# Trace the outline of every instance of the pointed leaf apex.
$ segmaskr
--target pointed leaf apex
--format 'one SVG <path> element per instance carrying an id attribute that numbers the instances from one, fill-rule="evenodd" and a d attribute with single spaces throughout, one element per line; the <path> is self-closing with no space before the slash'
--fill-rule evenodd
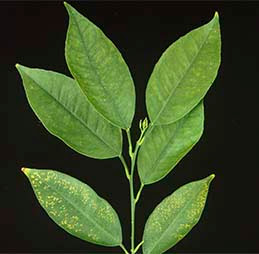
<path id="1" fill-rule="evenodd" d="M 218 18 L 219 16 L 218 12 L 216 10 L 214 17 L 214 18 Z"/>
<path id="2" fill-rule="evenodd" d="M 209 185 L 211 181 L 215 178 L 215 174 L 211 174 L 211 175 L 207 177 L 208 181 L 208 183 Z"/>
<path id="3" fill-rule="evenodd" d="M 64 5 L 68 13 L 69 13 L 69 11 L 71 7 L 71 5 L 70 5 L 66 2 L 64 0 Z"/>
<path id="4" fill-rule="evenodd" d="M 16 63 L 15 66 L 17 70 L 20 66 L 20 64 Z"/>
<path id="5" fill-rule="evenodd" d="M 26 176 L 29 170 L 28 168 L 22 167 L 21 170 Z"/>

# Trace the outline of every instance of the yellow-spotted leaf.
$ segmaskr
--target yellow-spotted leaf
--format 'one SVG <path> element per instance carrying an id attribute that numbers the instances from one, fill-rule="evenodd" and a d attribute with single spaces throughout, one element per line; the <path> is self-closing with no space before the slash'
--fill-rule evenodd
<path id="1" fill-rule="evenodd" d="M 105 246 L 119 246 L 122 242 L 122 235 L 120 221 L 115 211 L 107 201 L 97 195 L 96 192 L 84 183 L 68 175 L 52 170 L 44 170 L 24 168 L 22 170 L 28 178 L 33 188 L 35 194 L 40 204 L 44 209 L 52 220 L 67 232 L 83 240 Z"/>
<path id="2" fill-rule="evenodd" d="M 168 124 L 175 122 L 180 119 L 193 109 L 203 98 L 216 77 L 220 63 L 220 52 L 221 48 L 220 31 L 218 14 L 216 13 L 213 19 L 208 23 L 190 32 L 173 43 L 162 55 L 155 67 L 148 82 L 146 93 L 146 104 L 149 117 L 152 123 L 157 125 Z"/>
<path id="3" fill-rule="evenodd" d="M 97 111 L 115 125 L 125 129 L 130 127 L 135 111 L 135 88 L 129 70 L 120 53 L 115 46 L 98 27 L 68 4 L 64 3 L 69 15 L 69 24 L 66 41 L 65 52 L 66 60 L 71 73 L 78 83 L 84 93 Z"/>
<path id="4" fill-rule="evenodd" d="M 176 244 L 196 225 L 200 218 L 206 202 L 209 186 L 215 175 L 211 175 L 206 178 L 186 184 L 178 189 L 172 194 L 164 199 L 154 210 L 148 219 L 145 226 L 143 238 L 144 241 L 143 246 L 143 254 L 160 254 L 165 252 Z"/>
<path id="5" fill-rule="evenodd" d="M 48 131 L 59 138 L 76 151 L 87 156 L 100 159 L 115 157 L 120 155 L 122 145 L 121 130 L 110 123 L 100 115 L 88 101 L 86 96 L 82 92 L 76 81 L 62 74 L 54 72 L 34 68 L 30 68 L 17 64 L 16 66 L 23 80 L 23 84 L 26 92 L 27 98 L 31 107 Z"/>
<path id="6" fill-rule="evenodd" d="M 203 101 L 189 113 L 186 116 L 174 123 L 166 125 L 150 125 L 151 130 L 147 132 L 139 152 L 137 162 L 139 175 L 143 184 L 150 184 L 158 181 L 165 177 L 192 148 L 197 143 L 201 136 L 203 131 L 204 114 L 203 109 Z"/>

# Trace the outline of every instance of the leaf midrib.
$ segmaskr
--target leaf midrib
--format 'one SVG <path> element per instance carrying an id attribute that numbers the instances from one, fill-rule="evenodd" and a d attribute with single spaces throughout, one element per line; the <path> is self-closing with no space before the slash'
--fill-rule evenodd
<path id="1" fill-rule="evenodd" d="M 84 121 L 83 121 L 75 114 L 71 111 L 62 103 L 57 99 L 50 93 L 45 89 L 33 78 L 25 72 L 24 73 L 31 79 L 49 96 L 53 99 L 60 105 L 64 108 L 66 112 L 67 112 L 78 121 L 81 125 L 87 129 L 98 139 L 113 151 L 117 154 L 118 154 L 116 150 L 108 143 L 94 132 L 90 127 L 86 125 Z M 90 104 L 89 106 L 91 106 Z"/>
<path id="2" fill-rule="evenodd" d="M 211 27 L 206 36 L 206 37 L 203 42 L 198 51 L 191 62 L 189 66 L 186 70 L 182 77 L 180 79 L 177 83 L 175 87 L 170 94 L 166 100 L 160 111 L 158 113 L 156 117 L 153 122 L 154 124 L 160 116 L 164 111 L 164 110 L 167 105 L 169 101 L 175 93 L 178 87 L 183 80 L 189 72 L 191 68 L 198 56 L 202 50 L 203 47 L 216 23 L 214 23 Z M 170 124 L 169 122 L 168 124 Z"/>
<path id="3" fill-rule="evenodd" d="M 79 25 L 77 19 L 73 13 L 71 12 L 70 12 L 71 14 L 74 18 L 77 29 L 79 31 L 79 35 L 81 39 L 83 46 L 85 54 L 88 60 L 89 65 L 90 63 L 91 68 L 95 74 L 100 84 L 104 91 L 108 96 L 108 97 L 113 98 L 110 94 L 108 90 L 105 87 L 101 78 L 99 74 L 94 67 L 92 63 L 92 61 L 87 53 L 87 46 L 85 44 L 85 40 L 83 39 L 83 35 Z M 118 110 L 118 108 L 115 104 L 114 100 L 111 100 L 111 104 L 113 108 L 113 109 L 117 114 L 115 115 L 119 116 L 121 123 L 125 123 L 124 122 L 120 113 Z M 119 127 L 121 127 L 120 125 Z"/>
<path id="4" fill-rule="evenodd" d="M 174 218 L 170 224 L 168 224 L 168 227 L 166 229 L 161 235 L 158 240 L 152 248 L 150 252 L 149 250 L 149 253 L 153 253 L 152 252 L 159 242 L 170 229 L 174 223 L 178 220 L 179 216 L 183 213 L 181 212 L 186 209 L 195 198 L 196 194 L 198 194 L 201 190 L 202 185 L 195 194 L 193 193 L 192 197 L 184 206 L 181 210 Z M 170 197 L 171 196 L 167 197 L 170 198 Z"/>
<path id="5" fill-rule="evenodd" d="M 46 185 L 52 189 L 52 191 L 57 193 L 59 195 L 73 207 L 87 219 L 90 221 L 100 229 L 107 235 L 112 238 L 112 240 L 116 242 L 116 238 L 114 238 L 111 234 L 111 233 L 106 230 L 100 225 L 99 225 L 97 221 L 94 221 L 91 217 L 84 213 L 81 209 L 77 208 L 77 206 L 72 202 L 68 199 L 67 199 L 65 195 L 61 194 L 63 193 L 56 190 L 58 189 L 54 189 L 51 185 L 49 185 L 45 182 Z M 97 199 L 101 199 L 100 198 L 94 191 L 89 188 L 92 193 L 96 195 Z"/>

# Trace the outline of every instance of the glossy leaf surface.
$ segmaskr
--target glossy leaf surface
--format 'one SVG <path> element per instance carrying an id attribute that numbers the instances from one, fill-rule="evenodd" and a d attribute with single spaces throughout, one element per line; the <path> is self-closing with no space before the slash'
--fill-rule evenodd
<path id="1" fill-rule="evenodd" d="M 180 119 L 193 109 L 202 99 L 213 82 L 217 74 L 220 63 L 220 50 L 221 46 L 219 22 L 217 12 L 213 19 L 207 24 L 190 32 L 173 43 L 162 55 L 154 69 L 149 80 L 146 92 L 146 104 L 149 117 L 152 123 L 159 125 L 172 123 Z"/>
<path id="2" fill-rule="evenodd" d="M 121 228 L 119 219 L 115 211 L 107 201 L 97 195 L 94 190 L 82 182 L 68 175 L 52 170 L 42 170 L 23 168 L 23 171 L 30 181 L 36 196 L 39 202 L 53 221 L 66 231 L 71 234 L 83 240 L 105 246 L 117 246 L 121 244 L 122 238 Z"/>
<path id="3" fill-rule="evenodd" d="M 202 213 L 205 204 L 210 183 L 214 177 L 214 175 L 210 175 L 210 176 L 201 180 L 192 182 L 185 185 L 176 190 L 174 193 L 164 199 L 154 210 L 148 219 L 145 226 L 143 240 L 144 240 L 143 249 L 143 254 L 159 254 L 164 252 L 172 247 L 184 237 L 198 222 Z"/>
<path id="4" fill-rule="evenodd" d="M 192 148 L 198 141 L 202 135 L 203 129 L 204 115 L 203 104 L 202 102 L 184 117 L 176 122 L 168 125 L 160 125 L 150 126 L 151 130 L 145 137 L 144 141 L 140 149 L 137 162 L 139 175 L 143 184 L 150 184 L 158 181 L 167 175 L 177 164 Z"/>
<path id="5" fill-rule="evenodd" d="M 35 113 L 49 132 L 63 140 L 69 146 L 79 153 L 95 158 L 104 159 L 118 156 L 121 152 L 122 141 L 121 140 L 121 130 L 108 122 L 99 114 L 88 101 L 86 97 L 82 92 L 76 81 L 64 75 L 55 72 L 25 67 L 17 64 L 17 68 L 22 78 L 27 97 L 30 105 Z"/>
<path id="6" fill-rule="evenodd" d="M 113 43 L 109 40 L 99 28 L 83 16 L 67 3 L 64 4 L 69 14 L 69 24 L 66 41 L 65 54 L 68 66 L 72 74 L 89 100 L 96 109 L 101 114 L 115 125 L 125 129 L 130 127 L 135 111 L 135 88 L 129 70 L 120 53 Z"/>

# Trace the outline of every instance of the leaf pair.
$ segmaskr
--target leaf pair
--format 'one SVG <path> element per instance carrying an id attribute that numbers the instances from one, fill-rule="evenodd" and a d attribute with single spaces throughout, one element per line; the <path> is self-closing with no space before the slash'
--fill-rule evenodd
<path id="1" fill-rule="evenodd" d="M 150 184 L 160 180 L 168 174 L 174 167 L 191 149 L 198 141 L 202 135 L 204 118 L 203 105 L 202 100 L 215 78 L 220 64 L 220 50 L 221 44 L 219 28 L 218 14 L 216 13 L 213 19 L 207 24 L 190 32 L 173 43 L 163 54 L 156 65 L 149 80 L 146 92 L 146 103 L 149 117 L 151 121 L 151 125 L 147 135 L 139 152 L 138 161 L 138 171 L 143 184 Z"/>
<path id="2" fill-rule="evenodd" d="M 69 233 L 83 240 L 105 246 L 118 246 L 122 244 L 122 234 L 120 222 L 117 214 L 107 201 L 97 195 L 89 186 L 74 178 L 62 173 L 51 170 L 42 170 L 23 168 L 23 171 L 30 181 L 38 200 L 47 213 L 58 225 Z M 143 241 L 144 239 L 143 254 L 155 254 L 162 253 L 174 245 L 184 237 L 194 226 L 199 220 L 205 204 L 210 182 L 215 177 L 212 175 L 207 178 L 189 183 L 179 188 L 172 194 L 163 200 L 155 209 L 147 221 L 144 232 Z"/>
<path id="3" fill-rule="evenodd" d="M 37 69 L 30 68 L 17 64 L 16 66 L 19 72 L 22 77 L 28 100 L 35 113 L 49 132 L 58 137 L 76 151 L 84 155 L 94 158 L 102 159 L 120 156 L 122 147 L 122 138 L 120 128 L 130 128 L 135 110 L 135 91 L 132 79 L 127 66 L 119 52 L 110 40 L 104 35 L 102 31 L 68 4 L 65 4 L 70 17 L 65 49 L 66 60 L 69 68 L 75 80 L 58 73 Z"/>

